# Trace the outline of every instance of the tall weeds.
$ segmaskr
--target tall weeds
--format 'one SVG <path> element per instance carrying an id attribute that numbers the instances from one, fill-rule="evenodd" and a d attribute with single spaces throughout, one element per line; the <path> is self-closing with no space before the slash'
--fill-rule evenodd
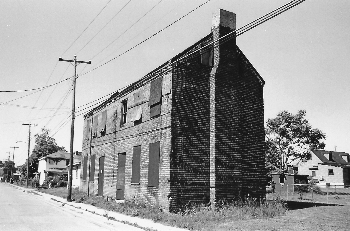
<path id="1" fill-rule="evenodd" d="M 150 219 L 164 224 L 192 230 L 214 230 L 219 224 L 241 220 L 270 218 L 278 216 L 284 215 L 287 209 L 284 202 L 280 200 L 268 201 L 258 201 L 250 198 L 229 203 L 225 202 L 217 203 L 216 206 L 205 205 L 189 206 L 185 208 L 180 212 L 176 213 L 170 213 L 163 211 L 161 207 L 151 205 L 135 199 L 133 200 L 125 201 L 125 203 L 117 203 L 113 200 L 106 201 L 106 198 L 95 196 L 86 197 L 87 195 L 76 190 L 73 190 L 73 198 L 76 202 L 80 202 L 90 204 L 100 208 L 125 214 L 127 215 Z M 52 189 L 46 193 L 48 193 L 64 197 L 66 196 L 63 191 L 54 193 Z"/>

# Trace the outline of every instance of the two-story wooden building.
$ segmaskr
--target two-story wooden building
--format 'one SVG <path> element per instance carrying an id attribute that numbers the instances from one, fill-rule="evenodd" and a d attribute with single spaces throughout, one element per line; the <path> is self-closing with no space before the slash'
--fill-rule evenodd
<path id="1" fill-rule="evenodd" d="M 221 10 L 213 18 L 212 32 L 144 77 L 116 93 L 84 116 L 84 130 L 81 189 L 91 195 L 95 194 L 129 200 L 135 199 L 158 205 L 169 211 L 173 211 L 188 203 L 214 203 L 220 200 L 231 200 L 236 198 L 250 196 L 260 198 L 265 196 L 265 186 L 266 182 L 264 148 L 264 114 L 263 91 L 264 81 L 236 44 L 236 17 L 234 13 Z"/>
<path id="2" fill-rule="evenodd" d="M 57 175 L 67 177 L 68 175 L 67 165 L 69 164 L 70 155 L 71 154 L 64 151 L 58 151 L 56 152 L 40 158 L 38 162 L 39 184 L 42 185 L 47 178 L 47 177 L 51 176 L 53 177 Z"/>

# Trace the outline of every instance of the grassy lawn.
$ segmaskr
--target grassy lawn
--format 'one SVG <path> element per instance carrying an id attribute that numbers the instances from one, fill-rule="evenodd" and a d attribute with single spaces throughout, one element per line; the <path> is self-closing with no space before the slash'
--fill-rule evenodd
<path id="1" fill-rule="evenodd" d="M 163 212 L 157 208 L 134 202 L 127 202 L 124 204 L 118 204 L 112 201 L 107 201 L 101 197 L 88 197 L 74 189 L 72 196 L 77 202 L 82 202 L 96 206 L 107 210 L 114 211 L 133 216 L 150 219 L 163 224 L 185 228 L 192 230 L 203 230 L 207 231 L 216 230 L 220 231 L 229 230 L 316 230 L 349 230 L 350 222 L 349 218 L 350 210 L 350 205 L 344 206 L 324 206 L 307 208 L 295 210 L 287 210 L 280 201 L 274 202 L 257 207 L 254 203 L 238 204 L 234 206 L 224 206 L 220 209 L 215 210 L 205 207 L 188 210 L 183 213 L 171 214 Z M 67 188 L 55 188 L 51 189 L 40 189 L 39 191 L 65 198 L 67 197 Z M 345 197 L 348 191 L 338 191 L 339 195 L 330 195 L 330 197 Z M 324 196 L 319 194 L 315 196 Z"/>
<path id="2" fill-rule="evenodd" d="M 234 204 L 221 206 L 220 209 L 214 209 L 205 206 L 188 209 L 187 210 L 177 214 L 164 212 L 159 208 L 135 201 L 127 201 L 122 204 L 109 201 L 101 197 L 89 197 L 75 189 L 72 193 L 72 197 L 75 201 L 93 205 L 100 208 L 142 218 L 150 219 L 167 225 L 194 230 L 217 230 L 220 226 L 225 224 L 229 225 L 232 223 L 246 221 L 265 220 L 271 218 L 283 216 L 287 211 L 282 201 L 273 201 L 259 205 L 254 201 L 251 200 L 244 203 L 242 202 L 238 202 Z M 53 188 L 51 189 L 39 189 L 40 192 L 46 193 L 65 198 L 67 197 L 67 188 Z"/>
<path id="3" fill-rule="evenodd" d="M 312 191 L 300 193 L 296 192 L 290 192 L 289 191 L 288 196 L 286 192 L 267 193 L 267 198 L 268 200 L 272 200 L 278 198 L 285 200 L 304 201 L 316 202 L 323 203 L 337 204 L 346 205 L 350 205 L 350 189 L 348 188 L 329 189 L 327 188 L 319 188 L 315 191 Z"/>
<path id="4" fill-rule="evenodd" d="M 285 215 L 278 217 L 266 219 L 260 219 L 240 221 L 234 221 L 227 223 L 221 224 L 215 229 L 216 231 L 233 230 L 270 230 L 293 231 L 307 230 L 308 231 L 312 230 L 317 231 L 321 230 L 330 231 L 336 230 L 341 231 L 349 230 L 350 224 L 349 216 L 350 212 L 350 206 L 321 206 L 319 207 L 314 207 L 287 211 Z"/>

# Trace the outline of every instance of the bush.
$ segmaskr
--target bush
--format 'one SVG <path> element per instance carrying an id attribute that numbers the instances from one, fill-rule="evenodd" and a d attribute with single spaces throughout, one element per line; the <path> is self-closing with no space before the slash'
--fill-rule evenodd
<path id="1" fill-rule="evenodd" d="M 33 188 L 38 188 L 39 186 L 39 180 L 36 178 L 32 179 L 31 178 L 31 183 Z"/>

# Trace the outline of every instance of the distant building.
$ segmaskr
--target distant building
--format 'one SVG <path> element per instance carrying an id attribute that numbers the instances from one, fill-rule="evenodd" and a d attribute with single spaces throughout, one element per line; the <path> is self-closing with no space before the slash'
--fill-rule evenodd
<path id="1" fill-rule="evenodd" d="M 294 185 L 297 184 L 308 184 L 308 177 L 307 175 L 303 175 L 291 173 L 270 173 L 269 180 L 270 183 L 272 187 L 272 192 L 281 194 L 287 191 L 291 193 L 295 193 L 295 189 Z"/>
<path id="2" fill-rule="evenodd" d="M 53 177 L 57 175 L 69 176 L 68 175 L 67 166 L 69 163 L 70 157 L 70 153 L 68 153 L 64 151 L 58 151 L 58 152 L 48 155 L 39 159 L 38 169 L 39 177 L 39 184 L 42 185 L 47 177 L 51 176 Z"/>
<path id="3" fill-rule="evenodd" d="M 81 180 L 81 157 L 82 159 L 81 153 L 78 155 L 74 155 L 73 161 L 72 178 L 72 187 L 74 188 L 78 188 L 80 186 Z M 67 170 L 69 173 L 69 168 L 70 166 L 68 163 Z"/>
<path id="4" fill-rule="evenodd" d="M 10 180 L 11 177 L 13 177 L 13 172 L 14 174 L 17 170 L 16 166 L 15 168 L 15 163 L 12 161 L 8 160 L 3 162 L 1 160 L 0 163 L 0 178 L 3 180 L 1 181 Z"/>
<path id="5" fill-rule="evenodd" d="M 213 203 L 223 200 L 232 200 L 249 196 L 257 198 L 265 197 L 266 190 L 266 179 L 264 145 L 264 112 L 263 91 L 264 81 L 236 44 L 236 16 L 230 12 L 222 10 L 214 17 L 211 33 L 150 73 L 112 96 L 84 116 L 84 129 L 81 190 L 89 193 L 129 200 L 135 199 L 158 205 L 169 211 L 174 211 L 183 206 L 193 203 Z"/>
<path id="6" fill-rule="evenodd" d="M 321 150 L 312 150 L 311 153 L 311 158 L 304 162 L 300 162 L 298 165 L 298 174 L 305 174 L 311 176 L 320 186 L 335 185 L 343 187 L 350 187 L 350 157 L 348 153 L 342 152 L 329 151 Z"/>

